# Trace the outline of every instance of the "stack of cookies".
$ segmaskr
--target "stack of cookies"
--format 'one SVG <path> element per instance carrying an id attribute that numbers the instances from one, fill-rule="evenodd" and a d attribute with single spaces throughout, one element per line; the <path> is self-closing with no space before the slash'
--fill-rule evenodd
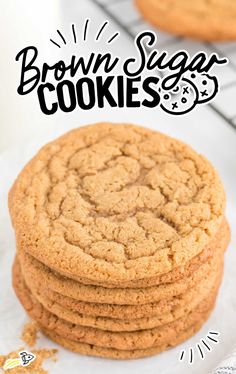
<path id="1" fill-rule="evenodd" d="M 13 269 L 13 283 L 17 296 L 30 317 L 38 323 L 44 333 L 52 339 L 70 350 L 84 354 L 121 359 L 149 356 L 179 344 L 199 330 L 213 309 L 222 277 L 224 252 L 229 240 L 229 229 L 224 215 L 225 201 L 224 191 L 217 173 L 206 159 L 181 142 L 157 132 L 131 125 L 103 123 L 76 129 L 42 148 L 23 170 L 12 187 L 9 198 L 10 211 L 16 236 L 17 253 Z"/>

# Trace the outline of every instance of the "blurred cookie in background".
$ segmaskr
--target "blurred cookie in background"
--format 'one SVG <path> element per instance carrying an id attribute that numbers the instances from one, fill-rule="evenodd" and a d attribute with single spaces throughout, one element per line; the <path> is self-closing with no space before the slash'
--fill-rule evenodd
<path id="1" fill-rule="evenodd" d="M 136 5 L 145 19 L 157 28 L 173 34 L 207 41 L 217 41 L 236 40 L 236 2 L 231 0 L 198 0 L 194 1 L 184 0 L 175 1 L 171 0 L 135 0 Z"/>

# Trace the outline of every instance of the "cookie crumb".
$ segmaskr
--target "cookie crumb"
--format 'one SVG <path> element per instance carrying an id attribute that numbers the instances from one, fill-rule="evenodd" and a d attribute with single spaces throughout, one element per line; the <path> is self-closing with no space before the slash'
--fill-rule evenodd
<path id="1" fill-rule="evenodd" d="M 38 349 L 36 350 L 32 350 L 32 352 L 36 357 L 36 359 L 28 366 L 22 367 L 24 366 L 19 366 L 7 370 L 3 370 L 3 373 L 18 374 L 47 374 L 48 372 L 42 366 L 45 360 L 50 359 L 51 359 L 55 362 L 57 360 L 55 356 L 59 350 L 55 349 Z M 20 348 L 19 351 L 13 351 L 6 355 L 0 355 L 0 367 L 2 370 L 4 365 L 6 361 L 6 360 L 12 358 L 12 359 L 20 357 L 19 356 L 19 352 L 24 350 L 24 348 Z"/>
<path id="2" fill-rule="evenodd" d="M 3 373 L 18 374 L 32 373 L 33 374 L 46 374 L 48 373 L 42 366 L 45 360 L 50 359 L 55 362 L 57 361 L 56 355 L 58 351 L 57 349 L 36 349 L 29 351 L 32 353 L 36 356 L 35 360 L 31 362 L 28 366 L 17 366 L 14 368 L 4 370 L 3 368 L 7 359 L 19 359 L 19 352 L 28 351 L 28 350 L 23 347 L 19 347 L 18 351 L 13 351 L 6 355 L 0 355 L 0 369 L 2 369 Z M 30 321 L 25 324 L 21 335 L 21 339 L 25 344 L 31 348 L 35 346 L 38 337 L 39 327 L 37 323 L 33 321 Z"/>
<path id="3" fill-rule="evenodd" d="M 36 322 L 32 321 L 26 323 L 23 329 L 22 335 L 21 336 L 21 340 L 30 347 L 34 347 L 36 343 L 38 335 L 39 329 L 39 328 Z"/>

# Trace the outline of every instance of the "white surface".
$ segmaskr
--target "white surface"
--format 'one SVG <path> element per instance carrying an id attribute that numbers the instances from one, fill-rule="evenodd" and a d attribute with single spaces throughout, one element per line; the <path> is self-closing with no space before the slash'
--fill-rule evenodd
<path id="1" fill-rule="evenodd" d="M 236 133 L 208 107 L 201 107 L 186 116 L 176 118 L 168 116 L 159 110 L 137 109 L 115 109 L 93 110 L 86 112 L 76 110 L 70 114 L 58 113 L 54 116 L 47 117 L 40 112 L 36 99 L 32 96 L 20 97 L 15 93 L 19 74 L 19 67 L 14 61 L 15 55 L 20 49 L 29 44 L 38 45 L 41 55 L 52 60 L 57 52 L 49 43 L 49 38 L 53 36 L 57 28 L 66 30 L 70 22 L 76 22 L 79 28 L 86 17 L 90 17 L 92 21 L 90 32 L 93 37 L 95 31 L 104 20 L 104 16 L 89 0 L 51 1 L 42 0 L 37 2 L 30 0 L 5 2 L 1 0 L 1 12 L 0 17 L 2 32 L 0 33 L 1 43 L 4 49 L 0 64 L 1 77 L 0 112 L 1 117 L 0 158 L 1 181 L 0 186 L 0 199 L 1 203 L 0 216 L 1 229 L 0 238 L 0 283 L 1 287 L 0 316 L 0 354 L 19 348 L 22 344 L 18 337 L 27 318 L 15 296 L 11 286 L 11 266 L 15 253 L 14 237 L 10 222 L 7 206 L 7 193 L 14 179 L 22 167 L 40 146 L 51 139 L 73 127 L 84 124 L 104 120 L 131 122 L 148 126 L 184 140 L 211 160 L 219 172 L 224 182 L 228 199 L 227 213 L 232 231 L 232 241 L 226 256 L 225 276 L 215 311 L 209 321 L 195 337 L 178 347 L 155 357 L 130 362 L 106 360 L 76 355 L 60 348 L 59 361 L 48 365 L 51 374 L 78 373 L 89 374 L 95 372 L 99 374 L 109 373 L 165 374 L 208 374 L 217 364 L 236 344 L 236 326 L 235 322 L 236 308 L 236 257 L 234 250 L 236 243 L 236 196 L 235 192 L 236 180 Z M 220 331 L 220 343 L 216 345 L 212 344 L 213 351 L 207 354 L 204 362 L 197 356 L 193 365 L 178 362 L 179 352 L 197 343 L 210 330 Z M 120 56 L 129 56 L 133 50 L 132 44 L 122 32 L 118 42 L 114 44 L 114 49 L 119 51 Z M 90 42 L 82 46 L 83 54 L 100 47 L 94 44 L 91 37 Z M 43 337 L 38 343 L 38 347 L 55 345 Z M 116 25 L 110 25 L 110 30 L 114 32 L 117 28 Z"/>
<path id="2" fill-rule="evenodd" d="M 236 351 L 234 350 L 229 353 L 224 360 L 219 363 L 212 373 L 213 374 L 232 374 L 232 372 L 236 370 Z"/>

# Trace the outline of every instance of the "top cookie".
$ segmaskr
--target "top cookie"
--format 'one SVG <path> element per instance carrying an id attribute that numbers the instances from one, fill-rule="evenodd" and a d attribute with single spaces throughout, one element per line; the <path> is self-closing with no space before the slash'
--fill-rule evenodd
<path id="1" fill-rule="evenodd" d="M 224 190 L 216 172 L 207 160 L 180 141 L 150 130 L 132 125 L 103 123 L 76 129 L 43 147 L 21 172 L 10 191 L 9 204 L 12 219 L 15 230 L 18 249 L 26 251 L 51 268 L 64 274 L 80 276 L 99 282 L 116 283 L 147 278 L 168 272 L 184 264 L 203 250 L 204 245 L 215 235 L 223 219 L 225 202 Z"/>

